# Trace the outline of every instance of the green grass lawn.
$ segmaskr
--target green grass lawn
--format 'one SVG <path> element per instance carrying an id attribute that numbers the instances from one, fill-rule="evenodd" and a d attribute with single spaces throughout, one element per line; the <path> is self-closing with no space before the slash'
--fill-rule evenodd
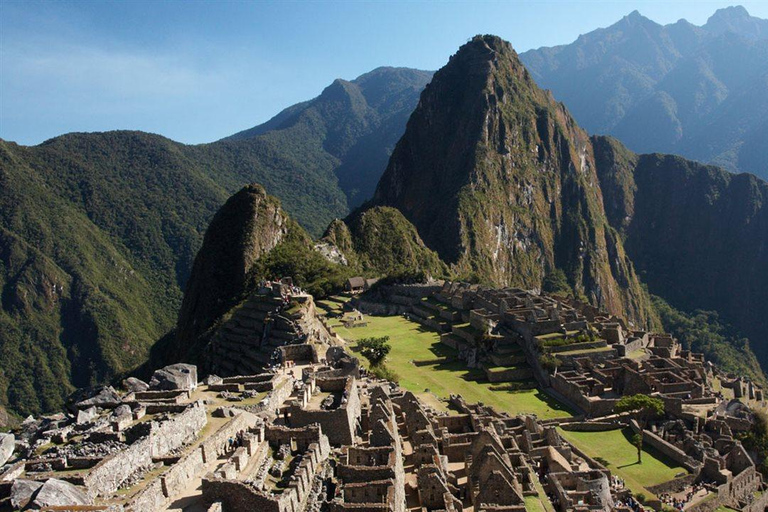
<path id="1" fill-rule="evenodd" d="M 538 496 L 524 496 L 524 500 L 526 512 L 545 512 L 545 509 L 543 505 Z"/>
<path id="2" fill-rule="evenodd" d="M 631 432 L 629 428 L 622 430 L 615 430 L 603 432 L 580 432 L 559 430 L 564 438 L 585 452 L 589 456 L 606 462 L 606 467 L 614 474 L 624 479 L 628 487 L 636 494 L 641 492 L 647 495 L 651 494 L 644 488 L 674 479 L 676 474 L 688 472 L 682 467 L 678 466 L 672 461 L 653 450 L 643 449 L 642 464 L 637 464 L 637 451 L 630 441 Z"/>
<path id="3" fill-rule="evenodd" d="M 468 370 L 462 361 L 455 360 L 456 351 L 440 343 L 438 334 L 400 316 L 383 317 L 365 316 L 367 326 L 348 329 L 342 326 L 336 318 L 329 322 L 340 336 L 349 342 L 368 337 L 389 336 L 392 349 L 386 361 L 387 366 L 399 375 L 399 384 L 404 388 L 421 395 L 427 389 L 439 397 L 446 398 L 451 394 L 459 394 L 470 403 L 481 402 L 511 414 L 534 413 L 541 419 L 571 416 L 570 411 L 550 397 L 536 389 L 520 391 L 492 391 L 490 382 L 479 382 L 473 379 L 486 379 L 483 370 Z M 411 361 L 435 361 L 430 364 L 416 366 Z"/>

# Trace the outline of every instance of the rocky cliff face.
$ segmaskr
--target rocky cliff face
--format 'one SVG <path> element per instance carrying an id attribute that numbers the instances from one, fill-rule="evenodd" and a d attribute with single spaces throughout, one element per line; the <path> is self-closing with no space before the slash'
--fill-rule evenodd
<path id="1" fill-rule="evenodd" d="M 768 184 L 750 174 L 733 175 L 721 169 L 666 155 L 634 155 L 613 139 L 595 136 L 594 141 L 600 185 L 606 198 L 608 219 L 625 240 L 626 250 L 652 293 L 663 297 L 674 306 L 686 310 L 701 309 L 714 310 L 753 341 L 752 347 L 762 362 L 768 361 L 768 346 L 764 341 L 768 334 Z"/>
<path id="2" fill-rule="evenodd" d="M 652 320 L 649 303 L 615 230 L 607 223 L 590 138 L 579 128 L 563 106 L 537 87 L 509 44 L 494 36 L 477 36 L 458 51 L 426 88 L 378 186 L 373 203 L 397 208 L 414 224 L 425 243 L 462 274 L 499 285 L 539 288 L 547 274 L 559 268 L 565 272 L 575 293 L 642 326 Z"/>
<path id="3" fill-rule="evenodd" d="M 257 261 L 280 243 L 288 233 L 290 221 L 281 208 L 278 200 L 268 195 L 261 186 L 253 184 L 245 187 L 230 198 L 214 217 L 206 233 L 202 247 L 195 260 L 179 315 L 176 336 L 176 351 L 179 356 L 183 355 L 204 331 L 241 299 L 246 290 L 249 273 Z"/>

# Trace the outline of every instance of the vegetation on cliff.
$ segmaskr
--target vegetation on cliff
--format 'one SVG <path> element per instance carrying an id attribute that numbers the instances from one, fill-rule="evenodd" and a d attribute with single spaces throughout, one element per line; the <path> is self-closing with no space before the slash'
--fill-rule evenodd
<path id="1" fill-rule="evenodd" d="M 363 273 L 378 276 L 402 277 L 417 274 L 435 278 L 446 277 L 450 271 L 435 252 L 427 248 L 414 227 L 397 209 L 388 207 L 374 207 L 367 209 L 359 210 L 352 214 L 341 224 L 331 224 L 325 238 L 333 243 L 346 254 L 351 254 L 351 259 Z"/>
<path id="2" fill-rule="evenodd" d="M 175 340 L 164 357 L 171 361 L 194 359 L 208 340 L 220 319 L 241 302 L 265 279 L 278 280 L 284 277 L 291 277 L 295 284 L 320 297 L 340 291 L 353 270 L 347 266 L 332 263 L 314 249 L 312 238 L 282 210 L 279 199 L 269 196 L 261 185 L 250 184 L 231 197 L 214 216 L 195 261 L 178 318 Z"/>
<path id="3" fill-rule="evenodd" d="M 768 359 L 768 345 L 758 342 L 768 337 L 768 318 L 764 313 L 768 301 L 768 254 L 764 242 L 768 237 L 768 184 L 749 174 L 733 175 L 721 169 L 668 155 L 634 155 L 613 138 L 595 137 L 599 182 L 604 194 L 608 219 L 624 241 L 626 251 L 652 294 L 659 296 L 679 311 L 716 311 L 721 321 L 754 342 L 750 347 L 763 363 Z M 731 333 L 728 338 L 736 341 L 739 337 Z M 747 346 L 735 341 L 735 347 Z"/>
<path id="4" fill-rule="evenodd" d="M 717 312 L 697 310 L 690 314 L 676 310 L 659 297 L 653 296 L 653 303 L 660 317 L 664 331 L 669 333 L 680 341 L 685 349 L 704 354 L 707 360 L 717 365 L 721 370 L 749 378 L 762 385 L 766 385 L 768 381 L 751 347 L 748 339 L 735 335 L 736 329 L 722 323 Z"/>
<path id="5" fill-rule="evenodd" d="M 416 228 L 428 247 L 433 249 L 463 277 L 493 284 L 540 288 L 547 276 L 561 270 L 575 294 L 643 326 L 655 325 L 652 308 L 617 235 L 606 220 L 600 189 L 594 186 L 597 180 L 590 141 L 561 104 L 537 87 L 509 44 L 494 36 L 478 36 L 460 48 L 426 88 L 378 186 L 373 204 L 396 207 Z"/>

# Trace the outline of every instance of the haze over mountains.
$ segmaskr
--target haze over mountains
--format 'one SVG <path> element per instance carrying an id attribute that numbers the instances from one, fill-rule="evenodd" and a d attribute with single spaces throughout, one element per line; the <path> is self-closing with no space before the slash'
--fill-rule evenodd
<path id="1" fill-rule="evenodd" d="M 614 135 L 634 151 L 673 153 L 720 166 L 735 172 L 749 172 L 768 179 L 768 151 L 764 142 L 768 137 L 768 20 L 751 17 L 743 7 L 730 7 L 716 11 L 701 28 L 683 20 L 663 27 L 635 11 L 613 25 L 581 36 L 572 44 L 527 51 L 520 57 L 540 87 L 552 90 L 558 100 L 564 102 L 580 124 L 590 133 Z"/>
<path id="2" fill-rule="evenodd" d="M 519 57 L 499 38 L 481 37 L 464 46 L 420 96 L 432 73 L 398 68 L 380 68 L 351 81 L 337 80 L 314 99 L 286 109 L 266 123 L 211 144 L 187 146 L 156 135 L 133 132 L 69 134 L 29 148 L 0 140 L 0 287 L 3 296 L 0 317 L 0 402 L 24 414 L 57 409 L 70 387 L 102 382 L 147 362 L 152 347 L 173 329 L 186 284 L 209 222 L 231 194 L 254 181 L 282 202 L 279 217 L 293 226 L 283 243 L 272 244 L 270 268 L 286 269 L 289 261 L 301 260 L 306 281 L 321 289 L 353 271 L 373 275 L 425 271 L 535 288 L 562 274 L 567 289 L 645 326 L 659 323 L 644 285 L 680 309 L 715 309 L 742 334 L 749 336 L 764 365 L 768 365 L 768 326 L 765 313 L 768 285 L 768 184 L 749 175 L 737 176 L 675 157 L 633 154 L 612 138 L 590 137 L 581 127 L 578 111 L 555 90 L 554 97 L 536 87 L 537 75 L 522 68 L 531 53 Z M 747 57 L 763 55 L 765 24 L 736 10 L 717 14 L 690 39 L 726 62 L 733 52 L 753 48 Z M 698 89 L 671 96 L 681 104 L 694 96 L 718 111 L 717 119 L 740 119 L 732 86 L 720 103 Z M 337 246 L 353 264 L 345 268 L 316 259 L 310 236 L 318 238 L 329 225 L 325 242 Z M 616 25 L 636 27 L 605 39 L 629 48 L 631 36 L 649 37 L 659 31 L 633 14 Z M 706 133 L 735 134 L 738 153 L 753 146 L 764 160 L 766 149 L 757 130 L 736 131 L 723 124 Z M 737 358 L 754 373 L 756 365 L 748 347 L 720 343 L 709 355 Z M 679 41 L 663 60 L 666 74 L 685 61 Z M 768 101 L 768 94 L 758 83 L 751 88 L 750 115 Z M 617 49 L 608 60 L 627 66 L 616 76 L 623 77 L 640 67 Z M 255 277 L 266 269 L 254 259 L 229 254 Z M 221 241 L 198 254 L 215 272 Z M 560 47 L 547 58 L 553 78 L 567 50 Z M 624 97 L 625 85 L 617 85 L 613 99 L 629 109 L 634 103 Z M 573 72 L 584 77 L 603 69 L 594 55 L 594 66 Z M 262 190 L 250 189 L 246 196 L 271 204 Z M 657 39 L 666 43 L 674 29 L 663 26 Z M 264 234 L 240 218 L 244 232 Z M 247 288 L 220 299 L 229 304 Z M 733 36 L 722 27 L 732 27 L 745 34 Z M 178 325 L 184 326 L 192 315 L 183 314 Z M 373 202 L 346 216 L 373 196 Z M 655 85 L 642 94 L 656 94 Z"/>

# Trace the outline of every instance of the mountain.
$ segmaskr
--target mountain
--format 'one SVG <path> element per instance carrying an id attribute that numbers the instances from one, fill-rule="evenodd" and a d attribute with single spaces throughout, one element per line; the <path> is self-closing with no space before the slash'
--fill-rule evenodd
<path id="1" fill-rule="evenodd" d="M 768 196 L 768 183 L 748 174 L 733 175 L 717 167 L 704 165 L 675 156 L 654 154 L 638 156 L 628 151 L 616 140 L 605 137 L 593 137 L 600 186 L 606 199 L 607 219 L 620 234 L 627 252 L 642 279 L 653 294 L 658 295 L 677 308 L 686 311 L 713 310 L 745 336 L 754 341 L 752 347 L 765 367 L 768 360 Z"/>
<path id="2" fill-rule="evenodd" d="M 23 415 L 60 409 L 64 397 L 73 388 L 106 381 L 146 363 L 155 342 L 173 329 L 185 286 L 210 219 L 231 193 L 254 180 L 280 198 L 288 213 L 315 236 L 319 236 L 331 220 L 349 213 L 346 189 L 351 197 L 367 187 L 369 196 L 388 156 L 431 73 L 399 68 L 379 68 L 351 82 L 337 80 L 316 99 L 289 108 L 265 124 L 222 141 L 194 146 L 180 144 L 158 135 L 124 131 L 67 134 L 30 148 L 0 140 L 0 288 L 3 297 L 0 312 L 0 353 L 4 362 L 0 378 L 0 403 Z M 319 272 L 324 263 L 311 256 L 298 271 Z M 342 191 L 340 177 L 348 187 Z"/>
<path id="3" fill-rule="evenodd" d="M 510 45 L 496 36 L 477 36 L 464 46 L 437 72 L 423 94 L 376 190 L 372 204 L 397 208 L 415 227 L 426 244 L 463 275 L 499 285 L 540 288 L 548 274 L 563 270 L 576 294 L 640 325 L 650 325 L 654 320 L 649 298 L 638 280 L 617 233 L 606 221 L 590 139 L 563 107 L 546 92 L 538 88 Z"/>
<path id="4" fill-rule="evenodd" d="M 229 137 L 224 140 L 245 140 L 261 136 L 269 139 L 274 144 L 289 149 L 300 141 L 316 151 L 315 160 L 328 160 L 351 209 L 370 198 L 395 144 L 402 134 L 408 117 L 416 105 L 420 92 L 433 76 L 431 72 L 402 68 L 381 67 L 350 81 L 337 79 L 315 99 L 289 107 L 267 122 Z"/>
<path id="5" fill-rule="evenodd" d="M 741 6 L 718 10 L 701 28 L 683 20 L 663 26 L 644 17 L 635 11 L 610 27 L 596 30 L 581 36 L 571 44 L 527 51 L 519 56 L 540 86 L 552 90 L 555 96 L 566 104 L 580 125 L 592 133 L 614 135 L 634 151 L 676 153 L 699 161 L 713 163 L 732 171 L 750 172 L 768 179 L 768 148 L 756 141 L 765 140 L 768 109 L 768 88 L 765 83 L 768 66 L 768 21 L 753 17 Z"/>
<path id="6" fill-rule="evenodd" d="M 152 345 L 172 325 L 175 302 L 170 284 L 174 279 L 174 258 L 165 254 L 164 236 L 194 229 L 195 216 L 186 217 L 171 193 L 165 202 L 165 210 L 155 204 L 150 208 L 151 195 L 146 197 L 144 207 L 125 217 L 125 210 L 104 206 L 104 196 L 99 188 L 90 184 L 88 177 L 93 168 L 79 167 L 80 178 L 75 179 L 64 170 L 72 169 L 65 156 L 43 149 L 33 156 L 31 150 L 0 141 L 0 287 L 2 302 L 0 313 L 0 401 L 18 413 L 35 414 L 60 408 L 64 398 L 73 388 L 103 382 L 144 362 Z M 61 159 L 58 173 L 47 173 L 46 158 Z M 162 211 L 170 211 L 180 208 L 179 216 L 169 215 L 165 226 L 158 224 Z M 131 234 L 123 241 L 109 234 L 105 226 Z M 141 257 L 142 246 L 153 245 L 154 259 Z M 124 190 L 116 180 L 111 192 L 118 195 Z M 184 248 L 180 245 L 176 253 L 178 262 L 184 259 Z M 131 252 L 125 245 L 132 242 L 137 252 Z M 102 218 L 102 226 L 93 220 L 93 215 Z M 136 232 L 134 224 L 142 225 L 144 229 Z M 139 180 L 131 179 L 132 185 L 138 187 Z M 167 175 L 153 177 L 162 181 Z"/>
<path id="7" fill-rule="evenodd" d="M 436 253 L 426 246 L 415 228 L 398 209 L 388 207 L 359 208 L 342 221 L 336 220 L 329 226 L 321 242 L 335 247 L 346 259 L 351 267 L 363 273 L 378 277 L 412 277 L 416 275 L 435 278 L 446 277 L 450 275 L 449 269 Z"/>

